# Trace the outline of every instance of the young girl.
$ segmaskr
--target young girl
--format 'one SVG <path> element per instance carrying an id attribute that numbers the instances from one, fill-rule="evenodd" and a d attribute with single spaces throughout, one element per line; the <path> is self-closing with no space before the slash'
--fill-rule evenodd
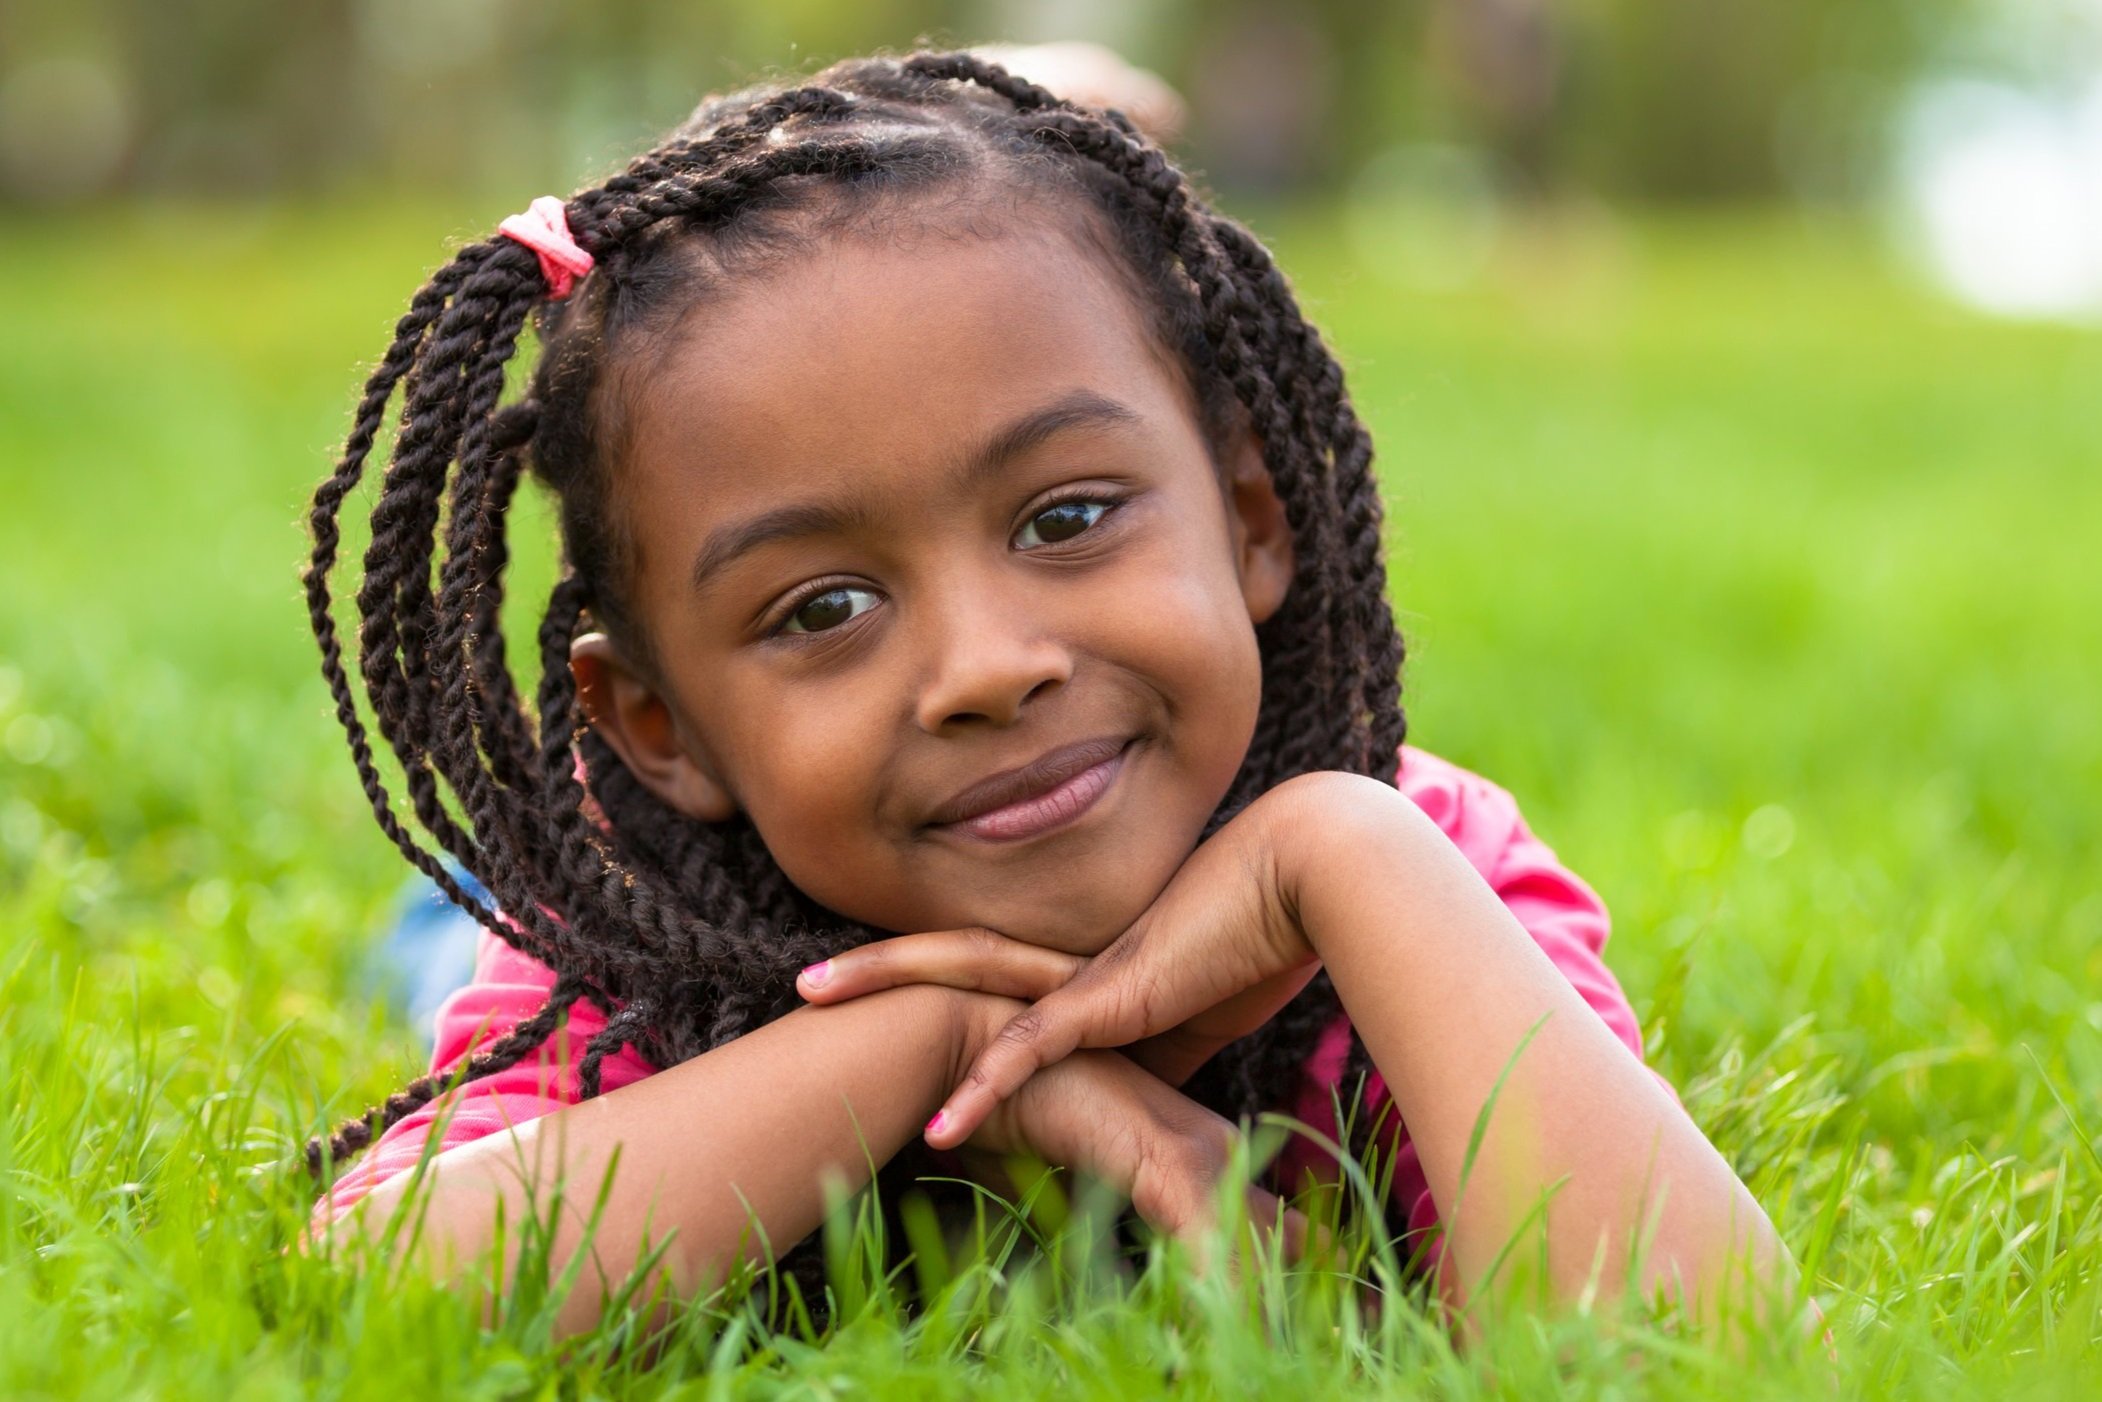
<path id="1" fill-rule="evenodd" d="M 855 1182 L 908 1147 L 1023 1149 L 1110 1181 L 1164 1231 L 1201 1227 L 1238 1118 L 1284 1109 L 1333 1134 L 1328 1096 L 1370 1058 L 1372 1110 L 1394 1106 L 1395 1202 L 1453 1299 L 1482 1288 L 1515 1233 L 1542 1231 L 1549 1282 L 1563 1297 L 1638 1280 L 1712 1308 L 1730 1271 L 1786 1261 L 1759 1207 L 1641 1061 L 1636 1021 L 1601 958 L 1605 913 L 1491 784 L 1405 748 L 1370 446 L 1333 360 L 1259 242 L 1205 203 L 1121 115 L 1077 108 L 968 54 L 844 62 L 808 83 L 719 99 L 605 185 L 534 208 L 455 257 L 413 300 L 365 393 L 341 465 L 316 493 L 309 603 L 326 674 L 375 818 L 406 855 L 486 927 L 474 981 L 442 1009 L 432 1073 L 308 1152 L 317 1173 L 366 1149 L 316 1212 L 335 1231 L 375 1230 L 431 1149 L 426 1245 L 465 1260 L 559 1180 L 585 1205 L 619 1153 L 586 1280 L 617 1283 L 657 1237 L 675 1289 L 702 1290 L 737 1257 L 802 1240 L 822 1218 L 827 1179 Z M 538 704 L 525 707 L 498 627 L 508 507 L 528 465 L 558 499 L 566 569 L 541 623 Z M 339 518 L 399 388 L 404 404 L 357 595 L 359 672 L 378 730 L 403 767 L 414 834 L 375 764 L 329 609 Z M 529 389 L 504 404 L 505 370 L 530 316 L 541 346 Z M 1287 1192 L 1325 1161 L 1296 1143 L 1270 1175 Z M 558 1265 L 582 1240 L 581 1211 L 555 1225 Z M 563 1323 L 588 1324 L 601 1294 L 573 1291 Z M 486 905 L 449 874 L 449 856 L 494 895 Z"/>

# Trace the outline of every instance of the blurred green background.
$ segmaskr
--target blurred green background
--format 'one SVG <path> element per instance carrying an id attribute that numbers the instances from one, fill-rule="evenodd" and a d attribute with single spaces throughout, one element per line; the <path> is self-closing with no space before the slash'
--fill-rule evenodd
<path id="1" fill-rule="evenodd" d="M 358 980 L 402 871 L 365 811 L 314 666 L 298 585 L 305 498 L 334 454 L 358 383 L 421 277 L 528 197 L 605 173 L 712 88 L 914 38 L 1106 41 L 1184 94 L 1178 147 L 1275 248 L 1341 355 L 1380 450 L 1414 738 L 1501 781 L 1617 912 L 1613 959 L 1688 1102 L 1803 1251 L 1827 1202 L 1837 1236 L 1812 1263 L 1851 1380 L 1866 1392 L 2055 1390 L 2102 1327 L 2102 1168 L 2089 1133 L 2102 1119 L 2102 335 L 2102 6 L 2085 0 L 1569 0 L 1327 0 L 1309 5 L 813 3 L 561 6 L 529 0 L 13 4 L 0 11 L 0 1318 L 0 1394 L 83 1391 L 82 1379 L 156 1378 L 163 1390 L 295 1389 L 383 1363 L 418 1384 L 417 1320 L 366 1300 L 343 1348 L 301 1349 L 329 1312 L 226 1283 L 272 1253 L 301 1190 L 273 1166 L 312 1127 L 390 1090 L 418 1063 L 415 1038 Z M 551 575 L 547 517 L 532 507 L 515 528 L 527 596 Z"/>
<path id="2" fill-rule="evenodd" d="M 2033 83 L 2089 80 L 2096 16 L 2085 0 L 1376 0 L 895 0 L 661 4 L 645 0 L 319 0 L 292 6 L 257 0 L 81 0 L 67 4 L 13 4 L 0 19 L 0 144 L 10 193 L 29 199 L 140 191 L 276 194 L 345 188 L 566 185 L 585 169 L 622 157 L 691 106 L 696 93 L 870 49 L 934 41 L 1094 39 L 1159 72 L 1193 99 L 1189 154 L 1225 182 L 1300 188 L 1345 180 L 1391 143 L 1440 139 L 1481 151 L 1504 178 L 1530 189 L 1681 199 L 1850 194 L 1873 180 L 1887 116 L 1921 76 L 1949 71 Z"/>

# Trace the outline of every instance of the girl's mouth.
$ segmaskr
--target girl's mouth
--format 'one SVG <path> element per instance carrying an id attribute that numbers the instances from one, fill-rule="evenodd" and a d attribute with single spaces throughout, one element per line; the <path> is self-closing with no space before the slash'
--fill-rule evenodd
<path id="1" fill-rule="evenodd" d="M 988 842 L 1020 841 L 1071 824 L 1094 806 L 1112 786 L 1122 769 L 1133 742 L 1128 738 L 1096 739 L 1058 748 L 1030 764 L 971 786 L 937 813 L 931 826 Z"/>

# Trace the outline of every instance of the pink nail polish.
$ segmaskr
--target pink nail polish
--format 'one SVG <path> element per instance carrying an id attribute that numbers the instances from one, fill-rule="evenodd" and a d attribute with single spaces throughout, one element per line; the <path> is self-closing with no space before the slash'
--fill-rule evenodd
<path id="1" fill-rule="evenodd" d="M 939 1133 L 947 1118 L 946 1111 L 938 1111 L 927 1123 L 925 1132 L 929 1134 Z"/>
<path id="2" fill-rule="evenodd" d="M 810 988 L 822 988 L 830 977 L 830 960 L 825 960 L 807 967 L 801 971 L 800 977 Z"/>

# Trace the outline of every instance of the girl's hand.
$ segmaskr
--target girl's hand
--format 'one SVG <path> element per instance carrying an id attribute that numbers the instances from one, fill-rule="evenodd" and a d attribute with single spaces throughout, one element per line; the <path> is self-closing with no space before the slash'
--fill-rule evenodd
<path id="1" fill-rule="evenodd" d="M 1087 958 L 1015 940 L 983 927 L 899 936 L 858 947 L 802 972 L 797 990 L 812 1004 L 836 1004 L 870 993 L 912 984 L 929 984 L 1035 1002 L 1060 989 L 1090 962 Z M 1171 1086 L 1179 1086 L 1221 1048 L 1256 1030 L 1302 989 L 1314 971 L 1309 965 L 1284 971 L 1197 1013 L 1180 1025 L 1128 1046 L 1127 1057 Z"/>
<path id="2" fill-rule="evenodd" d="M 1117 1052 L 1085 1050 L 1043 1071 L 993 1111 L 959 1148 L 1001 1155 L 1028 1154 L 1103 1182 L 1122 1195 L 1153 1229 L 1199 1247 L 1214 1224 L 1239 1137 L 1233 1126 Z M 1287 1259 L 1298 1260 L 1308 1239 L 1304 1217 L 1258 1186 L 1242 1184 L 1249 1224 L 1260 1233 L 1281 1228 Z M 1022 1006 L 1007 997 L 967 996 L 964 1006 L 960 1065 L 992 1041 Z"/>
<path id="3" fill-rule="evenodd" d="M 996 1107 L 1037 1073 L 1083 1047 L 1119 1047 L 1170 1031 L 1260 985 L 1271 989 L 1270 1012 L 1282 1002 L 1274 994 L 1311 976 L 1317 959 L 1296 911 L 1297 835 L 1308 833 L 1326 802 L 1362 802 L 1370 782 L 1353 776 L 1316 774 L 1293 779 L 1263 795 L 1196 850 L 1139 920 L 1098 955 L 1082 964 L 1065 983 L 1013 1017 L 980 1054 L 924 1135 L 934 1148 L 951 1148 L 967 1139 Z"/>
<path id="4" fill-rule="evenodd" d="M 1152 1229 L 1197 1246 L 1216 1222 L 1222 1191 L 1239 1139 L 1232 1125 L 1114 1051 L 1082 1051 L 1035 1076 L 1012 1097 L 998 1105 L 961 1147 L 1003 1155 L 1026 1154 L 1099 1180 L 1119 1193 Z M 1242 1184 L 1250 1224 L 1261 1230 L 1282 1224 L 1288 1256 L 1297 1258 L 1305 1236 L 1305 1221 L 1295 1209 L 1279 1217 L 1280 1200 L 1254 1184 Z"/>

